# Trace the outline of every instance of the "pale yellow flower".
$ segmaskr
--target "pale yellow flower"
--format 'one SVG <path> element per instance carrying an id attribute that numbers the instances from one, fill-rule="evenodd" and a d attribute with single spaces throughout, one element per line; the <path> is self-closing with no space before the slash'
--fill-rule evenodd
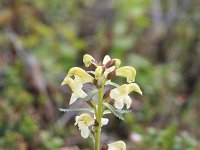
<path id="1" fill-rule="evenodd" d="M 136 71 L 133 67 L 127 66 L 126 66 L 116 69 L 116 76 L 119 76 L 127 78 L 127 82 L 130 83 L 135 81 Z"/>
<path id="2" fill-rule="evenodd" d="M 126 150 L 126 144 L 122 141 L 118 141 L 110 144 L 108 144 L 108 150 Z"/>
<path id="3" fill-rule="evenodd" d="M 110 96 L 113 100 L 114 98 L 114 104 L 115 108 L 120 109 L 121 109 L 125 106 L 123 105 L 126 104 L 126 108 L 129 109 L 131 105 L 132 101 L 129 95 L 127 95 L 134 91 L 137 92 L 142 95 L 142 92 L 139 86 L 135 83 L 130 83 L 132 84 L 124 84 L 118 87 L 111 90 L 110 92 Z"/>
<path id="4" fill-rule="evenodd" d="M 80 116 L 76 116 L 75 120 L 75 122 L 76 120 L 75 125 L 78 125 L 79 129 L 80 131 L 81 129 L 81 135 L 83 138 L 87 138 L 89 135 L 91 131 L 90 131 L 89 127 L 92 125 L 94 125 L 95 119 L 95 115 L 93 119 L 89 114 L 85 113 L 81 114 Z M 107 125 L 109 120 L 106 118 L 102 118 L 101 121 L 101 126 Z"/>
<path id="5" fill-rule="evenodd" d="M 82 82 L 83 83 L 87 83 L 91 82 L 92 83 L 94 78 L 84 70 L 82 68 L 76 67 L 74 67 L 70 69 L 67 75 L 67 77 L 71 77 L 75 75 L 79 77 Z"/>
<path id="6" fill-rule="evenodd" d="M 65 84 L 69 85 L 70 89 L 71 87 L 72 92 L 73 92 L 71 96 L 69 105 L 70 105 L 75 102 L 78 98 L 84 98 L 88 95 L 82 90 L 83 84 L 81 80 L 78 76 L 75 76 L 75 77 L 74 81 L 73 79 L 69 77 L 65 77 L 65 78 L 62 83 L 61 85 L 67 85 Z"/>
<path id="7" fill-rule="evenodd" d="M 96 60 L 90 55 L 89 54 L 85 54 L 83 57 L 83 61 L 86 67 L 89 67 L 92 63 L 92 62 Z"/>
<path id="8" fill-rule="evenodd" d="M 78 125 L 80 132 L 81 130 L 81 135 L 83 138 L 87 138 L 89 136 L 90 132 L 89 126 L 93 125 L 94 123 L 94 118 L 92 118 L 89 114 L 85 113 L 81 114 L 80 116 L 76 116 L 75 120 L 75 122 L 76 120 L 75 125 Z"/>

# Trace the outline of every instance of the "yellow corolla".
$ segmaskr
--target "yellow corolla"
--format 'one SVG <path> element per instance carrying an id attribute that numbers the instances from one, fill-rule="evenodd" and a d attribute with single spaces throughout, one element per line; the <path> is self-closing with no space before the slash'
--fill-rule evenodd
<path id="1" fill-rule="evenodd" d="M 85 113 L 81 114 L 80 116 L 76 116 L 75 120 L 75 122 L 76 120 L 75 125 L 78 125 L 80 132 L 81 130 L 81 135 L 83 138 L 87 138 L 89 136 L 90 132 L 89 126 L 93 125 L 94 123 L 94 118 L 92 118 L 89 114 Z"/>
<path id="2" fill-rule="evenodd" d="M 92 83 L 94 78 L 84 70 L 82 68 L 76 67 L 74 67 L 70 69 L 67 75 L 67 77 L 71 77 L 76 75 L 77 76 L 79 77 L 82 82 L 83 83 L 87 83 L 91 82 Z"/>
<path id="3" fill-rule="evenodd" d="M 130 83 L 132 84 L 124 84 L 118 87 L 111 90 L 110 92 L 110 96 L 113 100 L 114 98 L 114 104 L 115 108 L 120 109 L 121 109 L 125 106 L 123 105 L 126 104 L 126 108 L 129 109 L 131 105 L 132 101 L 129 95 L 127 95 L 134 91 L 137 92 L 142 95 L 142 92 L 139 86 L 135 83 Z"/>
<path id="4" fill-rule="evenodd" d="M 83 61 L 86 67 L 89 67 L 92 63 L 92 62 L 96 60 L 90 55 L 89 54 L 85 54 L 83 57 Z"/>
<path id="5" fill-rule="evenodd" d="M 88 95 L 82 90 L 83 84 L 81 80 L 78 76 L 75 76 L 75 77 L 74 81 L 73 79 L 69 77 L 65 77 L 65 78 L 62 83 L 61 85 L 67 85 L 65 84 L 69 85 L 70 89 L 71 87 L 72 92 L 73 92 L 71 96 L 69 105 L 70 105 L 75 102 L 78 98 L 84 98 Z"/>
<path id="6" fill-rule="evenodd" d="M 108 144 L 108 150 L 126 150 L 126 144 L 122 141 L 118 141 L 110 144 Z"/>
<path id="7" fill-rule="evenodd" d="M 136 71 L 133 67 L 127 66 L 126 66 L 116 69 L 116 76 L 119 76 L 127 78 L 127 82 L 130 83 L 135 81 Z"/>

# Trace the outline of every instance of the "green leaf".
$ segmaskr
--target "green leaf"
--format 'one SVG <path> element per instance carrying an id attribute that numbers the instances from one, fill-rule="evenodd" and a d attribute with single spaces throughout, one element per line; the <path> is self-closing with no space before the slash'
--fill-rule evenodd
<path id="1" fill-rule="evenodd" d="M 88 101 L 92 99 L 92 97 L 99 91 L 96 89 L 92 91 L 91 91 L 86 98 L 85 98 L 82 100 Z"/>
<path id="2" fill-rule="evenodd" d="M 107 103 L 103 103 L 104 105 L 105 106 L 118 118 L 124 121 L 124 115 L 123 117 L 124 111 L 122 113 L 122 110 L 118 110 L 116 109 L 111 105 Z"/>
<path id="3" fill-rule="evenodd" d="M 68 109 L 60 108 L 58 109 L 62 112 L 72 112 L 85 111 L 93 113 L 95 112 L 91 109 L 79 108 Z"/>

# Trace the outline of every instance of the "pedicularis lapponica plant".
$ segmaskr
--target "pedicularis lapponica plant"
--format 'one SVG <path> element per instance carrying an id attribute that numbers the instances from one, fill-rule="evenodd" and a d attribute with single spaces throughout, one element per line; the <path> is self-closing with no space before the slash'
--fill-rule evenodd
<path id="1" fill-rule="evenodd" d="M 136 71 L 133 67 L 129 66 L 119 67 L 122 62 L 118 59 L 112 59 L 107 55 L 104 57 L 103 62 L 98 62 L 91 56 L 86 53 L 83 57 L 83 61 L 86 67 L 94 66 L 94 70 L 88 71 L 78 67 L 74 67 L 70 69 L 67 75 L 63 80 L 62 85 L 67 85 L 71 88 L 72 92 L 71 98 L 69 104 L 73 104 L 76 100 L 81 99 L 88 104 L 89 108 L 62 109 L 59 110 L 64 112 L 75 111 L 83 111 L 89 113 L 83 113 L 75 118 L 75 123 L 79 128 L 81 132 L 81 136 L 84 138 L 92 137 L 94 140 L 94 150 L 100 150 L 100 144 L 101 130 L 102 126 L 107 125 L 109 121 L 107 118 L 103 118 L 104 115 L 112 113 L 117 117 L 122 120 L 124 120 L 123 114 L 131 111 L 127 110 L 123 110 L 124 104 L 128 110 L 131 105 L 132 101 L 128 94 L 134 91 L 142 95 L 142 92 L 139 86 L 135 83 L 132 83 L 135 81 Z M 126 150 L 126 144 L 122 141 L 118 141 L 104 146 L 104 149 L 111 150 Z M 126 77 L 128 84 L 119 85 L 116 83 L 112 82 L 112 79 L 116 77 Z M 96 88 L 87 93 L 82 89 L 84 83 L 89 83 Z M 97 94 L 98 96 L 98 100 L 97 102 L 92 98 Z M 107 87 L 105 90 L 105 85 Z"/>

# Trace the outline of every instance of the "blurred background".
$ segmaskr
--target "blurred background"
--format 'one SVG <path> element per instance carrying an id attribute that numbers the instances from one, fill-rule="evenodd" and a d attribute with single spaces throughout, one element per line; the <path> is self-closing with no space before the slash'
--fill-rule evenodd
<path id="1" fill-rule="evenodd" d="M 73 66 L 83 67 L 82 57 L 86 52 L 100 61 L 107 53 L 113 58 L 118 58 L 122 60 L 122 65 L 129 65 L 135 67 L 137 71 L 136 81 L 140 86 L 144 94 L 143 97 L 133 93 L 134 100 L 132 106 L 132 113 L 125 115 L 126 121 L 122 122 L 113 116 L 109 115 L 110 124 L 103 128 L 102 145 L 120 139 L 126 141 L 128 150 L 200 150 L 200 128 L 200 14 L 200 0 L 194 0 L 37 0 L 0 0 L 0 150 L 79 150 L 92 149 L 92 139 L 85 140 L 81 138 L 78 128 L 74 126 L 74 117 L 78 114 L 59 112 L 58 108 L 68 108 L 71 91 L 67 86 L 61 87 L 60 85 L 68 70 Z M 71 107 L 78 107 L 83 104 L 79 101 Z"/>

